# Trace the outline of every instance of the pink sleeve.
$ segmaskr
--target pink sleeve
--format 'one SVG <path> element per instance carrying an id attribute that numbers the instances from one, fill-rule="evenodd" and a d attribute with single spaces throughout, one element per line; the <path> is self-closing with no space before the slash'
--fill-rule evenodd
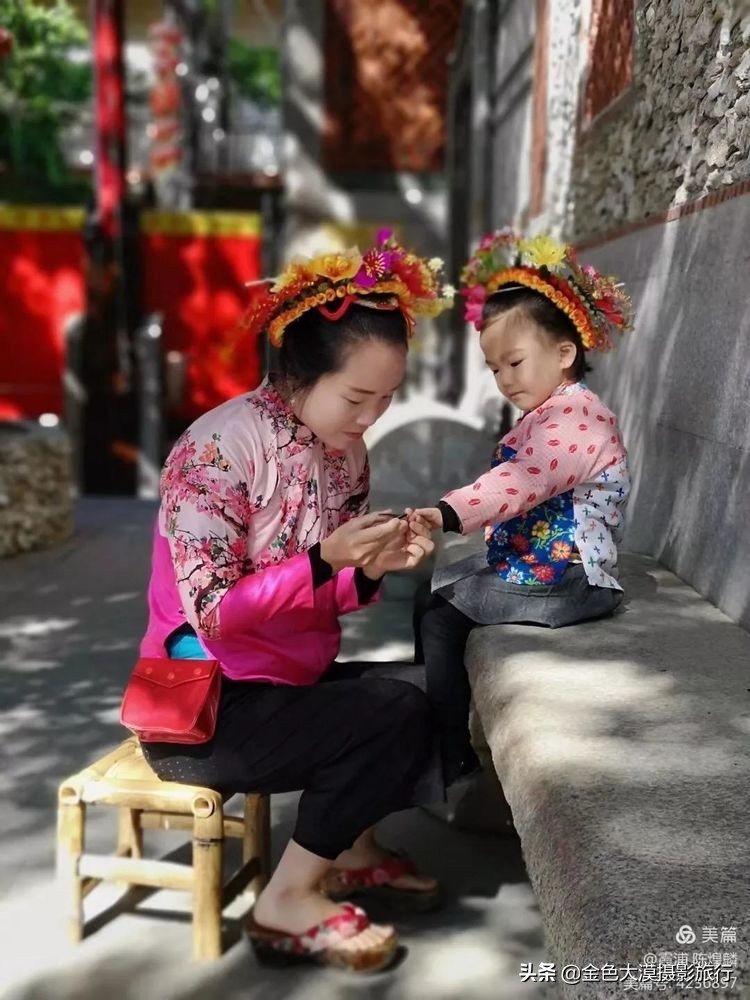
<path id="1" fill-rule="evenodd" d="M 540 408 L 527 415 L 513 432 L 503 440 L 517 452 L 515 458 L 502 463 L 480 477 L 474 483 L 448 493 L 443 498 L 456 512 L 461 522 L 463 534 L 468 534 L 486 525 L 507 521 L 531 509 L 547 499 L 565 492 L 580 483 L 589 481 L 604 468 L 620 459 L 624 450 L 615 419 L 598 400 L 587 393 L 555 396 Z"/>
<path id="2" fill-rule="evenodd" d="M 311 564 L 307 553 L 301 553 L 281 563 L 256 572 L 250 572 L 247 556 L 247 541 L 254 509 L 254 471 L 263 460 L 259 445 L 250 438 L 225 444 L 219 434 L 212 434 L 208 440 L 195 439 L 193 427 L 180 438 L 166 462 L 161 481 L 161 524 L 168 541 L 179 595 L 188 622 L 205 638 L 223 638 L 266 620 L 282 611 L 314 606 Z"/>
<path id="3" fill-rule="evenodd" d="M 219 623 L 220 635 L 212 638 L 227 638 L 254 629 L 279 613 L 301 609 L 310 609 L 314 607 L 314 594 L 311 563 L 307 551 L 296 555 L 278 564 L 241 578 L 226 592 L 221 602 Z"/>

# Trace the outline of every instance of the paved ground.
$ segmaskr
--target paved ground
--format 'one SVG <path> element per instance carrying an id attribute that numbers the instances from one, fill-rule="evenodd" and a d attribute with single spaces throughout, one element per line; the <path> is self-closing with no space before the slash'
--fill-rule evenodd
<path id="1" fill-rule="evenodd" d="M 519 963 L 545 960 L 539 915 L 514 838 L 466 833 L 419 810 L 391 817 L 381 827 L 384 841 L 410 851 L 445 884 L 449 901 L 440 913 L 398 924 L 407 953 L 397 969 L 365 980 L 321 970 L 268 971 L 259 967 L 241 937 L 241 911 L 229 911 L 228 938 L 234 942 L 219 962 L 201 967 L 188 962 L 190 939 L 185 897 L 163 892 L 108 922 L 74 949 L 63 937 L 53 873 L 55 788 L 59 780 L 117 742 L 123 734 L 116 721 L 119 702 L 144 622 L 144 596 L 153 505 L 133 500 L 82 500 L 76 537 L 59 549 L 3 562 L 0 577 L 0 794 L 0 995 L 16 1000 L 157 998 L 278 997 L 320 1000 L 366 996 L 380 1000 L 421 998 L 495 1000 L 549 997 L 544 987 L 519 983 Z M 390 599 L 373 612 L 348 618 L 343 658 L 402 658 L 410 655 L 408 604 Z M 290 832 L 295 810 L 295 795 L 273 799 L 274 852 L 278 854 Z M 89 844 L 104 846 L 113 838 L 112 816 L 105 809 L 89 822 Z M 149 842 L 152 852 L 173 847 L 176 841 L 153 833 Z M 107 906 L 117 895 L 102 889 Z"/>

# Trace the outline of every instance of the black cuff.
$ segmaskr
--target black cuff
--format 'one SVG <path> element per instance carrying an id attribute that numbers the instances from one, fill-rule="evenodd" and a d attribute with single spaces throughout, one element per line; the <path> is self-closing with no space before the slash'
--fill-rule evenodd
<path id="1" fill-rule="evenodd" d="M 365 575 L 361 568 L 356 568 L 354 574 L 354 581 L 360 606 L 366 604 L 374 597 L 380 587 L 383 577 L 373 580 Z"/>
<path id="2" fill-rule="evenodd" d="M 438 508 L 441 511 L 443 519 L 443 532 L 462 533 L 462 524 L 455 510 L 447 503 L 441 500 L 438 504 Z"/>
<path id="3" fill-rule="evenodd" d="M 332 579 L 334 574 L 331 565 L 322 558 L 320 547 L 320 543 L 315 543 L 308 551 L 309 560 L 311 565 L 313 588 L 316 589 Z"/>

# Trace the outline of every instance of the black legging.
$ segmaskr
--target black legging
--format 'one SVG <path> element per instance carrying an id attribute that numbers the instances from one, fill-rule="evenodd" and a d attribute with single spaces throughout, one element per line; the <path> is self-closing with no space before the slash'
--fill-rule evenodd
<path id="1" fill-rule="evenodd" d="M 465 649 L 471 630 L 484 627 L 437 593 L 431 593 L 429 583 L 418 588 L 414 606 L 415 662 L 425 664 L 427 693 L 439 733 L 446 785 L 462 773 L 468 773 L 479 764 L 470 741 L 469 718 L 471 691 L 465 665 Z M 497 623 L 526 623 L 554 627 L 561 627 L 611 614 L 623 598 L 620 592 L 589 585 L 582 568 L 578 566 L 567 570 L 565 583 L 556 587 L 554 596 L 547 593 L 551 588 L 540 588 L 539 594 L 519 595 L 523 588 L 504 585 L 498 580 L 497 589 L 504 597 L 506 607 L 498 611 Z"/>
<path id="2" fill-rule="evenodd" d="M 416 595 L 413 622 L 415 638 L 415 662 L 428 664 L 426 678 L 427 692 L 440 740 L 445 778 L 447 785 L 464 770 L 470 770 L 478 763 L 471 743 L 469 725 L 471 690 L 464 664 L 465 648 L 470 632 L 477 626 L 475 622 L 437 594 L 431 594 L 428 585 L 419 588 Z"/>
<path id="3" fill-rule="evenodd" d="M 405 680 L 366 676 L 369 664 L 332 665 L 322 683 L 308 686 L 277 685 L 265 682 L 223 680 L 217 727 L 211 742 L 194 745 L 143 743 L 145 757 L 161 779 L 203 785 L 225 793 L 246 792 L 277 793 L 302 789 L 294 840 L 312 853 L 331 860 L 350 847 L 362 832 L 390 813 L 409 806 L 414 785 L 426 765 L 432 746 L 432 726 L 428 701 L 422 690 Z"/>

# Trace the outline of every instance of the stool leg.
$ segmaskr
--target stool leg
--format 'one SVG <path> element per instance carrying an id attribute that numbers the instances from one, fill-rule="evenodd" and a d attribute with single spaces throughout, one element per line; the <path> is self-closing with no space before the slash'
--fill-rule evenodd
<path id="1" fill-rule="evenodd" d="M 195 816 L 194 825 L 193 852 L 193 957 L 197 960 L 212 960 L 221 956 L 221 934 L 223 859 L 223 822 L 220 816 L 218 830 L 214 815 L 204 820 Z"/>
<path id="2" fill-rule="evenodd" d="M 271 800 L 269 795 L 262 795 L 262 802 L 260 832 L 261 841 L 259 851 L 261 874 L 260 872 L 261 884 L 261 889 L 265 887 L 269 880 L 271 875 L 271 823 L 270 804 Z"/>
<path id="3" fill-rule="evenodd" d="M 141 810 L 131 809 L 127 807 L 119 807 L 118 812 L 118 837 L 117 850 L 118 856 L 131 856 L 135 858 L 143 858 L 143 837 L 141 825 Z"/>
<path id="4" fill-rule="evenodd" d="M 267 795 L 249 794 L 245 796 L 245 830 L 243 840 L 243 864 L 255 857 L 259 860 L 259 873 L 249 882 L 249 887 L 256 899 L 270 878 L 270 799 Z"/>
<path id="5" fill-rule="evenodd" d="M 85 804 L 81 802 L 60 803 L 58 809 L 57 861 L 57 873 L 61 889 L 65 893 L 68 916 L 67 920 L 69 937 L 73 944 L 82 941 L 84 924 L 82 880 L 78 872 L 79 861 L 84 849 Z"/>
<path id="6" fill-rule="evenodd" d="M 130 857 L 138 859 L 143 858 L 143 838 L 141 824 L 141 811 L 127 807 L 118 807 L 118 832 L 116 857 Z M 123 880 L 118 880 L 114 883 L 120 890 L 127 891 L 133 883 Z"/>

